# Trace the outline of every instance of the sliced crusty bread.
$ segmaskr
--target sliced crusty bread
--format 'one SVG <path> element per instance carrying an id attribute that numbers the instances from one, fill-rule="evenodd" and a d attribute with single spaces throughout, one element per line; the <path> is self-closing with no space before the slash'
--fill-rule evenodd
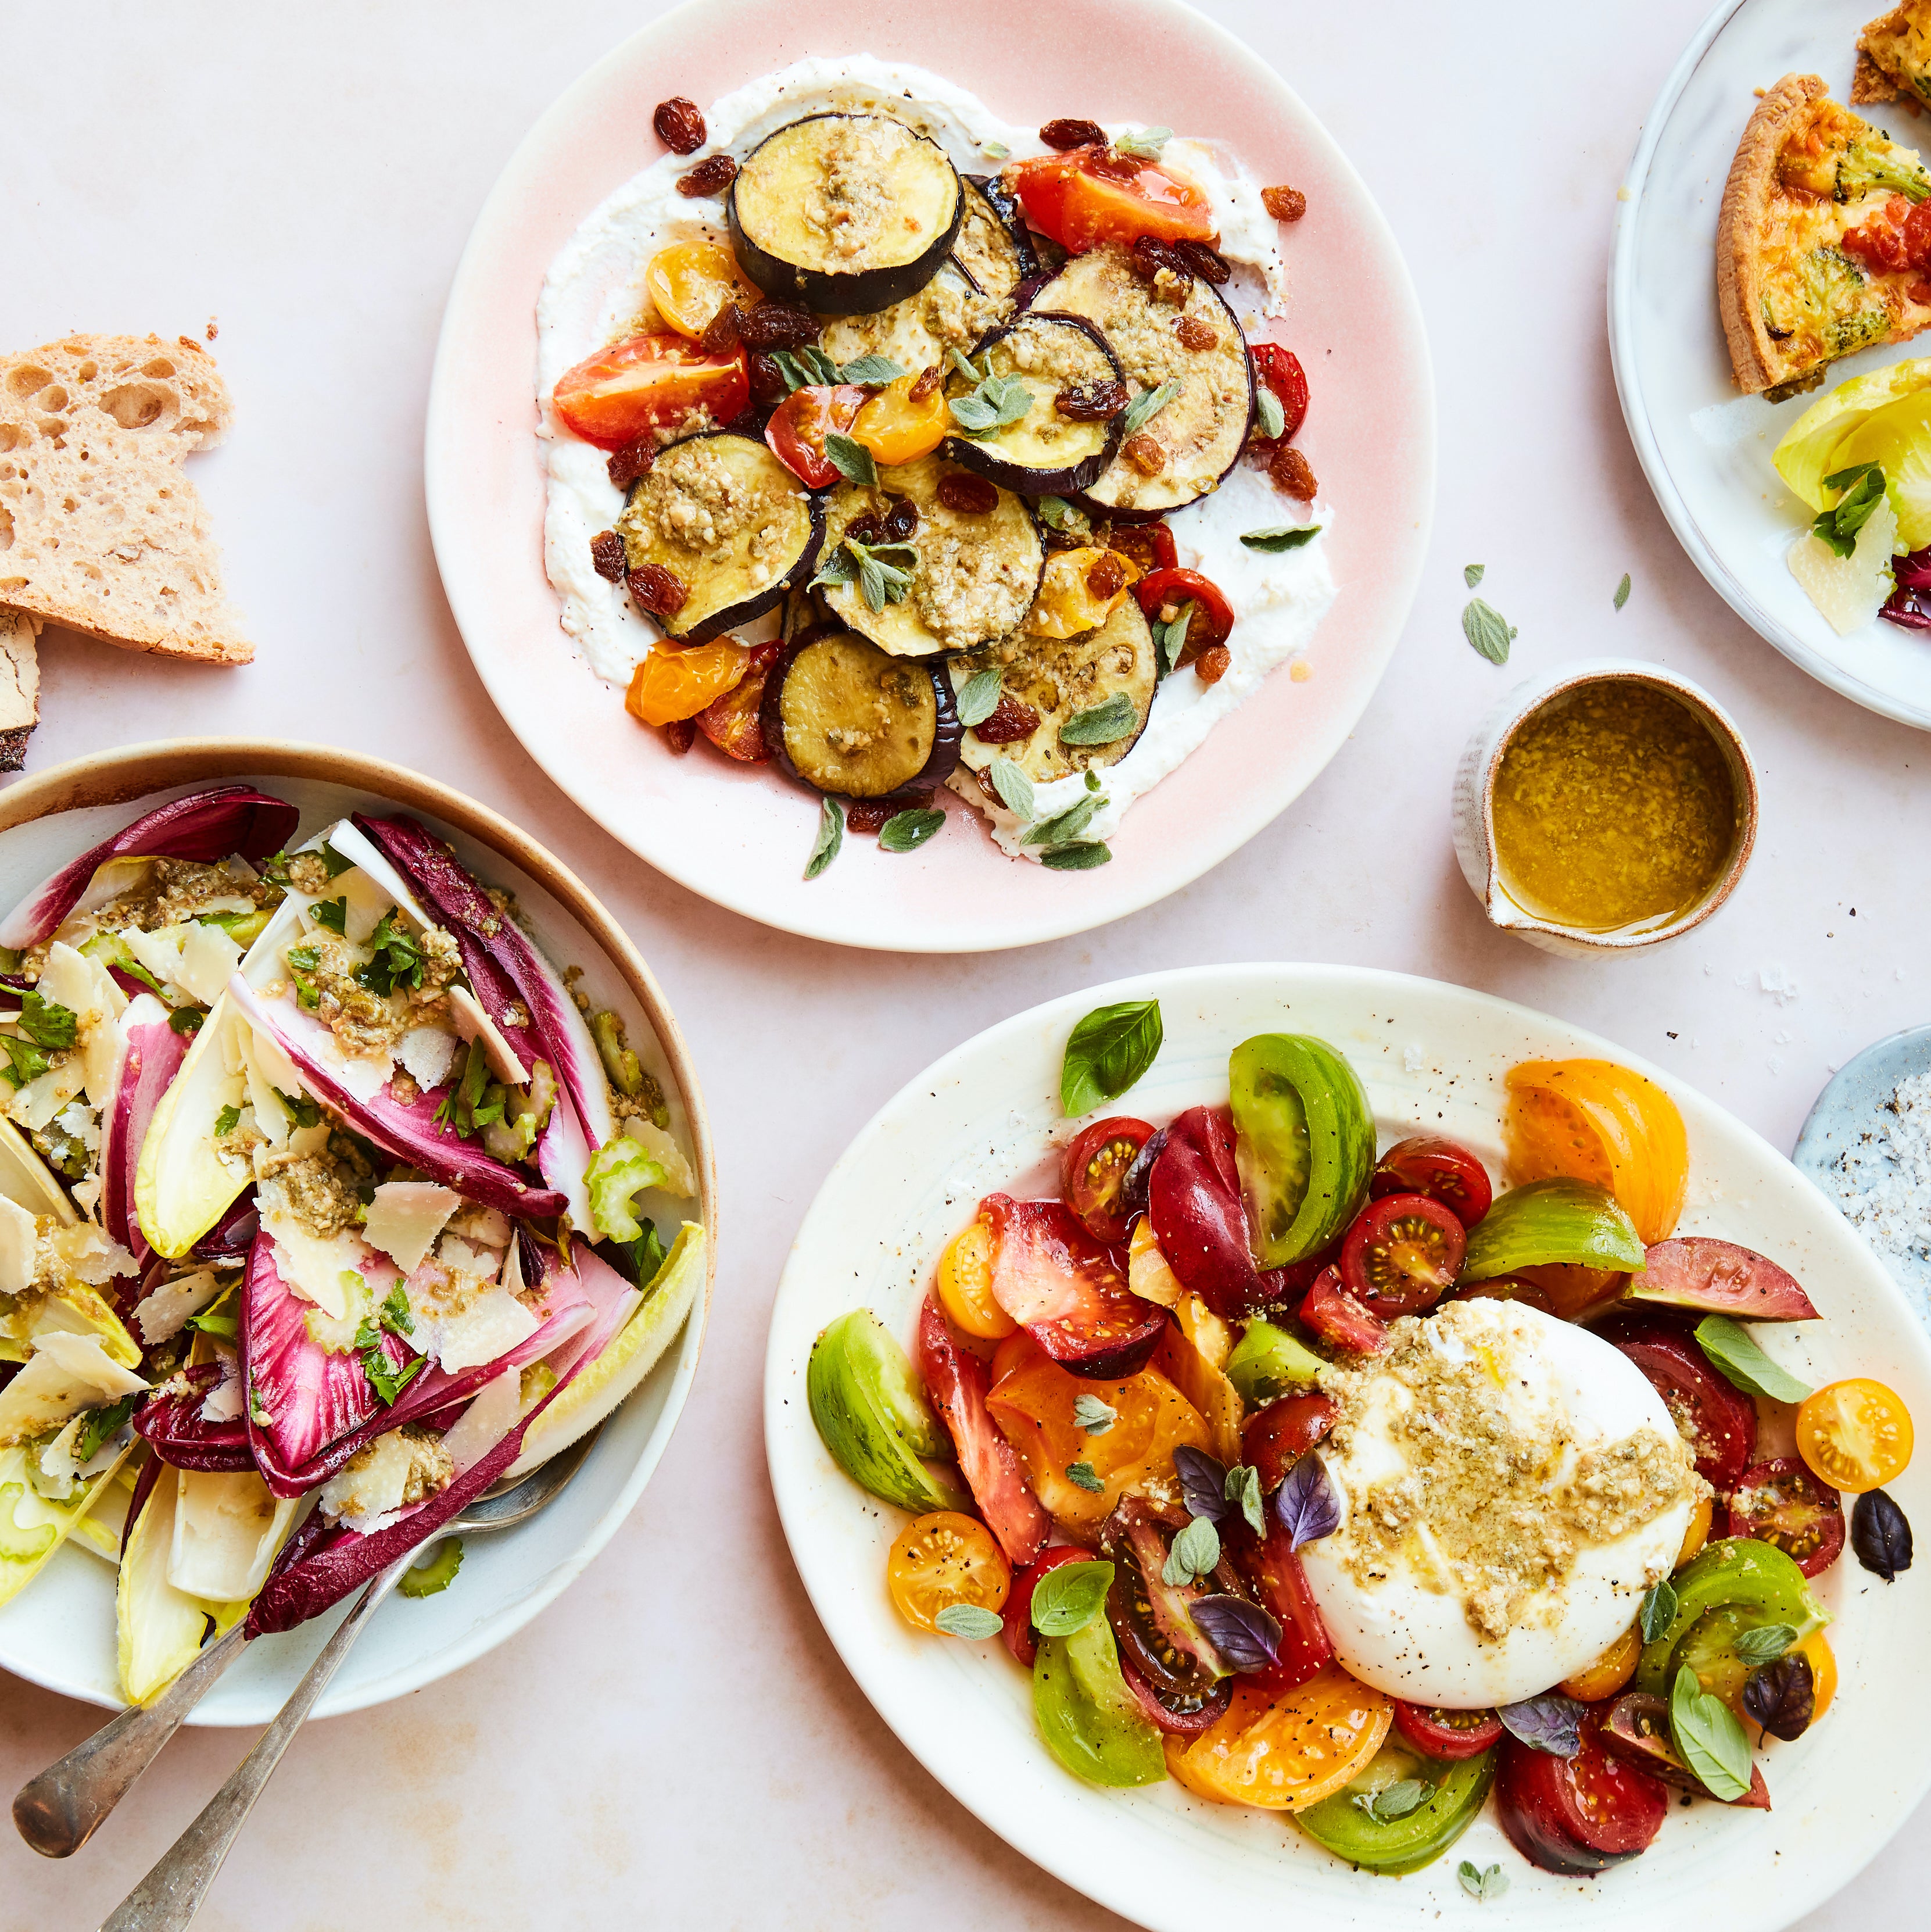
<path id="1" fill-rule="evenodd" d="M 35 639 L 40 622 L 27 612 L 0 608 L 0 771 L 19 770 L 23 764 L 26 742 L 37 720 L 38 673 Z"/>
<path id="2" fill-rule="evenodd" d="M 186 337 L 170 345 L 154 337 L 81 335 L 0 359 L 0 604 L 125 648 L 223 663 L 247 663 L 254 653 L 223 592 L 218 556 L 204 506 L 181 466 L 187 454 L 220 440 L 232 416 L 229 394 L 207 352 Z"/>

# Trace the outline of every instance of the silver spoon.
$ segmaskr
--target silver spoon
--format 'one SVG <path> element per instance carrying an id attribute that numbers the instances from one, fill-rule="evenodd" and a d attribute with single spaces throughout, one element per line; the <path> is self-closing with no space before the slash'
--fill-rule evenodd
<path id="1" fill-rule="evenodd" d="M 29 1846 L 45 1857 L 69 1856 L 85 1843 L 243 1648 L 244 1627 L 239 1623 L 201 1652 L 164 1692 L 147 1706 L 130 1706 L 20 1789 L 11 1808 L 16 1828 Z M 300 1724 L 375 1609 L 421 1551 L 415 1550 L 373 1580 L 357 1607 L 339 1628 L 268 1733 L 190 1832 L 202 1832 L 217 1804 L 233 1798 L 242 1774 L 264 1756 L 259 1777 L 217 1847 L 193 1897 L 198 1904 L 252 1802 Z M 440 1536 L 488 1533 L 522 1522 L 547 1505 L 574 1474 L 599 1432 L 594 1430 L 507 1490 L 482 1496 L 439 1533 Z M 138 1898 L 179 1858 L 188 1841 L 185 1838 L 149 1875 Z M 186 1924 L 184 1917 L 129 1923 Z"/>

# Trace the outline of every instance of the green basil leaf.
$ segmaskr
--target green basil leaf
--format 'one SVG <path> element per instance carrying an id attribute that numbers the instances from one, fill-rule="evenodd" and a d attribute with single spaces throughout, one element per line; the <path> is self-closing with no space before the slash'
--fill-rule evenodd
<path id="1" fill-rule="evenodd" d="M 1378 1792 L 1357 1794 L 1354 1802 L 1378 1822 L 1393 1822 L 1417 1810 L 1431 1796 L 1434 1787 L 1419 1780 L 1403 1779 L 1390 1785 Z"/>
<path id="2" fill-rule="evenodd" d="M 1117 1411 L 1096 1395 L 1084 1393 L 1077 1396 L 1073 1407 L 1075 1426 L 1088 1435 L 1100 1435 L 1112 1427 L 1118 1418 Z"/>
<path id="3" fill-rule="evenodd" d="M 1308 543 L 1323 527 L 1317 525 L 1275 526 L 1241 534 L 1240 540 L 1244 546 L 1258 551 L 1278 553 L 1292 550 Z"/>
<path id="4" fill-rule="evenodd" d="M 857 574 L 857 564 L 850 550 L 843 544 L 835 548 L 829 556 L 823 559 L 808 588 L 815 588 L 821 585 L 838 586 L 853 583 Z"/>
<path id="5" fill-rule="evenodd" d="M 1774 1661 L 1786 1653 L 1798 1639 L 1795 1627 L 1780 1622 L 1741 1630 L 1734 1640 L 1732 1648 L 1738 1658 L 1747 1666 L 1753 1667 Z"/>
<path id="6" fill-rule="evenodd" d="M 1462 627 L 1469 644 L 1482 656 L 1498 665 L 1507 662 L 1511 644 L 1519 633 L 1489 604 L 1477 597 L 1468 602 L 1462 614 Z"/>
<path id="7" fill-rule="evenodd" d="M 1473 564 L 1465 566 L 1464 572 L 1465 586 L 1472 590 L 1480 584 L 1486 573 L 1486 566 L 1480 564 Z"/>
<path id="8" fill-rule="evenodd" d="M 1632 578 L 1630 574 L 1626 572 L 1622 578 L 1613 598 L 1613 608 L 1619 612 L 1627 604 L 1632 590 Z"/>
<path id="9" fill-rule="evenodd" d="M 951 365 L 976 386 L 984 380 L 982 373 L 962 352 L 955 347 L 948 350 L 948 360 Z"/>
<path id="10" fill-rule="evenodd" d="M 1678 1672 L 1670 1698 L 1670 1731 L 1679 1757 L 1709 1792 L 1721 1801 L 1729 1803 L 1747 1793 L 1751 1786 L 1751 1756 L 1747 1738 L 1739 1720 L 1720 1699 L 1702 1690 L 1696 1672 L 1686 1664 Z"/>
<path id="11" fill-rule="evenodd" d="M 1228 1470 L 1224 1492 L 1227 1500 L 1238 1503 L 1244 1517 L 1257 1538 L 1264 1539 L 1266 1531 L 1262 1489 L 1258 1467 L 1237 1464 Z"/>
<path id="12" fill-rule="evenodd" d="M 844 364 L 838 372 L 838 381 L 842 384 L 882 388 L 909 373 L 892 358 L 879 353 L 868 353 Z"/>
<path id="13" fill-rule="evenodd" d="M 1064 1563 L 1045 1574 L 1035 1586 L 1029 1614 L 1035 1630 L 1048 1637 L 1070 1636 L 1086 1626 L 1102 1610 L 1115 1576 L 1115 1566 L 1109 1561 L 1095 1561 Z"/>
<path id="14" fill-rule="evenodd" d="M 840 381 L 839 367 L 823 349 L 815 345 L 806 345 L 792 352 L 801 368 L 808 371 L 813 380 L 812 386 L 834 386 Z"/>
<path id="15" fill-rule="evenodd" d="M 1090 870 L 1110 862 L 1112 856 L 1109 846 L 1101 842 L 1083 842 L 1050 849 L 1042 854 L 1039 862 L 1047 868 L 1057 870 Z"/>
<path id="16" fill-rule="evenodd" d="M 1498 1864 L 1492 1864 L 1485 1869 L 1480 1869 L 1467 1858 L 1461 1862 L 1457 1870 L 1458 1880 L 1465 1893 L 1480 1902 L 1504 1896 L 1510 1883 Z"/>
<path id="17" fill-rule="evenodd" d="M 1090 1462 L 1081 1460 L 1069 1464 L 1065 1472 L 1066 1478 L 1077 1486 L 1091 1492 L 1102 1492 L 1105 1486 Z"/>
<path id="18" fill-rule="evenodd" d="M 1084 1016 L 1073 1028 L 1063 1056 L 1060 1096 L 1064 1114 L 1074 1118 L 1118 1098 L 1138 1082 L 1153 1064 L 1163 1042 L 1163 1028 L 1158 999 L 1120 1002 L 1096 1009 Z"/>
<path id="19" fill-rule="evenodd" d="M 819 877 L 839 854 L 844 831 L 844 813 L 838 800 L 826 795 L 822 800 L 820 825 L 803 876 L 808 882 Z"/>
<path id="20" fill-rule="evenodd" d="M 1003 669 L 995 664 L 974 672 L 955 696 L 955 710 L 961 724 L 969 729 L 984 722 L 997 709 L 1003 688 Z"/>
<path id="21" fill-rule="evenodd" d="M 1002 755 L 994 757 L 989 770 L 996 791 L 1003 804 L 1021 820 L 1031 819 L 1036 802 L 1033 788 L 1027 772 L 1016 760 Z"/>
<path id="22" fill-rule="evenodd" d="M 996 140 L 982 143 L 982 152 L 989 159 L 997 163 L 1002 163 L 1010 157 L 1010 149 L 1004 144 Z"/>
<path id="23" fill-rule="evenodd" d="M 1066 722 L 1059 734 L 1062 743 L 1078 746 L 1103 746 L 1114 743 L 1131 734 L 1139 722 L 1138 712 L 1129 692 L 1120 690 L 1101 704 L 1078 712 Z"/>
<path id="24" fill-rule="evenodd" d="M 1640 1606 L 1639 1621 L 1642 1637 L 1645 1644 L 1656 1641 L 1675 1620 L 1679 1605 L 1677 1594 L 1668 1578 L 1660 1580 L 1646 1592 Z"/>
<path id="25" fill-rule="evenodd" d="M 1135 398 L 1124 412 L 1122 434 L 1123 438 L 1132 435 L 1180 394 L 1181 384 L 1177 380 L 1170 380 Z"/>
<path id="26" fill-rule="evenodd" d="M 1260 434 L 1266 440 L 1278 440 L 1283 434 L 1285 428 L 1284 410 L 1279 398 L 1271 387 L 1264 382 L 1258 382 L 1255 391 L 1256 410 Z"/>
<path id="27" fill-rule="evenodd" d="M 901 812 L 887 819 L 879 832 L 877 842 L 882 850 L 897 854 L 912 851 L 926 842 L 943 826 L 946 815 L 940 811 L 915 808 Z"/>
<path id="28" fill-rule="evenodd" d="M 1731 1383 L 1746 1393 L 1788 1402 L 1800 1402 L 1813 1392 L 1809 1386 L 1772 1361 L 1740 1323 L 1727 1316 L 1712 1314 L 1699 1322 L 1694 1333 L 1707 1358 Z"/>
<path id="29" fill-rule="evenodd" d="M 809 378 L 790 351 L 785 350 L 772 351 L 769 358 L 789 393 L 808 385 Z"/>
<path id="30" fill-rule="evenodd" d="M 970 1641 L 984 1641 L 999 1634 L 1003 1625 L 1000 1617 L 991 1610 L 977 1604 L 961 1603 L 948 1605 L 937 1613 L 934 1621 L 940 1631 Z"/>
<path id="31" fill-rule="evenodd" d="M 826 458 L 846 480 L 863 488 L 876 488 L 877 483 L 877 472 L 871 451 L 850 436 L 836 431 L 828 433 L 823 440 Z"/>

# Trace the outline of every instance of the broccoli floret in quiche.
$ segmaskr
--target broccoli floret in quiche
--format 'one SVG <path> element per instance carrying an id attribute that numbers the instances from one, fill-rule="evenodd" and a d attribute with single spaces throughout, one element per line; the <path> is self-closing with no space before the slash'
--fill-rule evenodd
<path id="1" fill-rule="evenodd" d="M 1901 194 L 1915 204 L 1931 196 L 1931 173 L 1909 154 L 1861 141 L 1853 141 L 1840 155 L 1836 171 L 1834 197 L 1839 203 L 1853 202 L 1878 189 Z"/>

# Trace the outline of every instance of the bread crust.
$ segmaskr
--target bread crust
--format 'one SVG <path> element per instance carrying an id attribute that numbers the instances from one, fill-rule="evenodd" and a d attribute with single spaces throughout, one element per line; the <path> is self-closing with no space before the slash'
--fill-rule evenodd
<path id="1" fill-rule="evenodd" d="M 1717 250 L 1717 278 L 1720 310 L 1737 385 L 1747 393 L 1757 393 L 1774 385 L 1790 373 L 1763 323 L 1761 238 L 1776 183 L 1777 158 L 1788 132 L 1828 90 L 1817 75 L 1787 74 L 1760 99 L 1747 125 L 1732 161 L 1720 206 Z"/>
<path id="2" fill-rule="evenodd" d="M 1901 100 L 1910 110 L 1915 112 L 1916 104 L 1903 94 L 1864 46 L 1861 38 L 1857 53 L 1849 101 L 1854 106 L 1882 104 Z M 1882 21 L 1871 23 L 1872 28 L 1882 25 Z"/>
<path id="3" fill-rule="evenodd" d="M 232 419 L 232 398 L 211 356 L 192 338 L 82 334 L 0 358 L 0 603 L 112 645 L 205 662 L 247 663 L 254 651 L 222 590 L 219 556 L 205 508 L 181 467 L 186 455 L 220 441 Z"/>

